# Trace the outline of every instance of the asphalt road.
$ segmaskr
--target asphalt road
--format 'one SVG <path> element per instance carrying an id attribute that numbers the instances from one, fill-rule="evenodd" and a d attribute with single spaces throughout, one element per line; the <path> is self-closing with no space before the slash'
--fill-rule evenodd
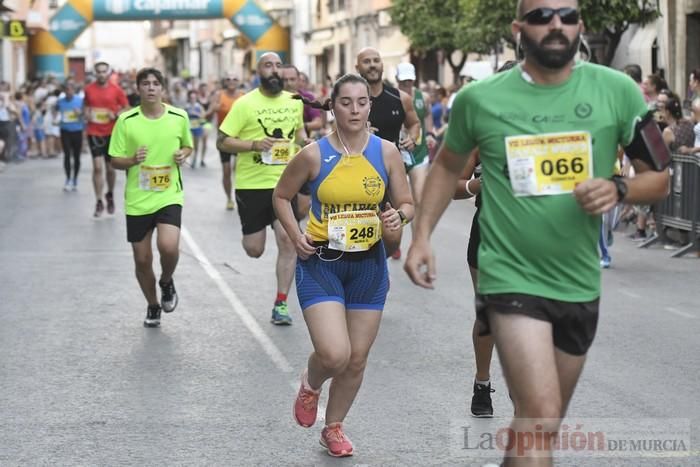
<path id="1" fill-rule="evenodd" d="M 470 335 L 473 318 L 473 295 L 466 267 L 466 241 L 474 205 L 467 201 L 453 203 L 434 234 L 439 274 L 437 290 L 425 291 L 410 284 L 399 261 L 391 261 L 391 290 L 379 336 L 371 354 L 363 386 L 345 426 L 356 447 L 354 458 L 330 459 L 317 444 L 321 423 L 308 430 L 296 426 L 290 414 L 299 374 L 312 347 L 295 297 L 289 299 L 294 326 L 277 328 L 268 322 L 274 294 L 274 239 L 270 233 L 266 253 L 260 260 L 244 256 L 237 213 L 225 211 L 218 158 L 212 151 L 205 169 L 184 168 L 186 200 L 180 262 L 175 277 L 181 302 L 175 313 L 163 316 L 161 329 L 142 328 L 145 304 L 134 277 L 131 250 L 126 238 L 122 196 L 124 174 L 118 174 L 118 214 L 94 220 L 89 155 L 84 155 L 78 192 L 64 193 L 61 160 L 34 160 L 8 166 L 0 177 L 0 466 L 44 465 L 324 465 L 342 466 L 427 465 L 480 465 L 498 460 L 498 453 L 477 455 L 463 436 L 467 426 L 472 434 L 495 423 L 506 425 L 512 409 L 497 361 L 492 372 L 496 420 L 488 421 L 467 417 L 474 369 Z M 673 438 L 691 438 L 683 453 L 639 451 L 634 457 L 558 458 L 558 465 L 700 465 L 700 405 L 696 394 L 700 386 L 700 317 L 698 280 L 700 263 L 696 257 L 673 259 L 660 247 L 642 250 L 620 234 L 612 248 L 613 268 L 603 273 L 604 289 L 598 334 L 569 412 L 572 420 L 603 420 L 604 427 L 632 427 L 645 423 L 677 431 Z"/>

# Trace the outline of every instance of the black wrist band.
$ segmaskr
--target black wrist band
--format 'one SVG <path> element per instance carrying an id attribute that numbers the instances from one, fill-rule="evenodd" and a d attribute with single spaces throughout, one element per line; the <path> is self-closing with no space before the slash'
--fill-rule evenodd
<path id="1" fill-rule="evenodd" d="M 622 202 L 626 197 L 628 192 L 628 188 L 626 182 L 624 181 L 624 177 L 617 175 L 613 175 L 610 180 L 616 185 L 618 202 Z"/>

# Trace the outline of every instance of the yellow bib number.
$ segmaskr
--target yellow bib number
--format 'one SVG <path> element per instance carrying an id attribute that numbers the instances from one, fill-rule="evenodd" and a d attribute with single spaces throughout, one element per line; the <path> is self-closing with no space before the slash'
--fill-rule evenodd
<path id="1" fill-rule="evenodd" d="M 66 123 L 74 123 L 79 121 L 79 115 L 77 111 L 75 110 L 67 110 L 63 112 L 63 122 Z"/>
<path id="2" fill-rule="evenodd" d="M 267 151 L 261 152 L 262 162 L 269 165 L 287 165 L 298 151 L 298 146 L 291 141 L 287 143 L 275 143 L 271 149 Z"/>
<path id="3" fill-rule="evenodd" d="M 172 170 L 171 166 L 151 166 L 141 165 L 140 170 L 139 185 L 142 190 L 148 191 L 161 192 L 167 190 L 170 186 L 171 180 L 170 175 Z"/>
<path id="4" fill-rule="evenodd" d="M 375 211 L 369 210 L 363 211 L 352 211 L 329 214 L 328 221 L 328 230 L 329 248 L 336 250 L 351 252 L 356 251 L 366 251 L 379 241 L 382 235 L 381 226 L 381 222 Z"/>
<path id="5" fill-rule="evenodd" d="M 92 110 L 92 120 L 94 123 L 103 124 L 109 123 L 111 121 L 110 112 L 106 109 L 96 108 Z"/>
<path id="6" fill-rule="evenodd" d="M 512 136 L 506 138 L 506 151 L 509 176 L 514 195 L 518 197 L 527 196 L 541 196 L 571 193 L 579 183 L 591 178 L 593 173 L 592 145 L 590 133 L 583 131 L 574 132 L 556 133 L 537 135 Z"/>

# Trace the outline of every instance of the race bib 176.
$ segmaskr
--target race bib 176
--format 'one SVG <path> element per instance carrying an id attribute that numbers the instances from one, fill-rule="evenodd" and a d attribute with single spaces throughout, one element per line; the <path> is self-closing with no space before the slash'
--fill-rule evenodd
<path id="1" fill-rule="evenodd" d="M 170 186 L 171 180 L 170 176 L 172 168 L 170 165 L 158 166 L 147 166 L 142 164 L 140 167 L 139 178 L 139 187 L 143 190 L 148 191 L 161 192 L 167 190 Z"/>

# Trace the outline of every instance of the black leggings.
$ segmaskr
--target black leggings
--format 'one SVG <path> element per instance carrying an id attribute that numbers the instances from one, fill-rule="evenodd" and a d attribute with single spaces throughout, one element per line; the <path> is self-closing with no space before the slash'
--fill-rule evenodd
<path id="1" fill-rule="evenodd" d="M 77 179 L 77 175 L 80 168 L 80 158 L 82 149 L 83 135 L 82 130 L 75 131 L 71 131 L 60 129 L 61 141 L 64 152 L 64 168 L 67 180 L 71 178 L 71 154 L 73 159 L 73 179 Z"/>

